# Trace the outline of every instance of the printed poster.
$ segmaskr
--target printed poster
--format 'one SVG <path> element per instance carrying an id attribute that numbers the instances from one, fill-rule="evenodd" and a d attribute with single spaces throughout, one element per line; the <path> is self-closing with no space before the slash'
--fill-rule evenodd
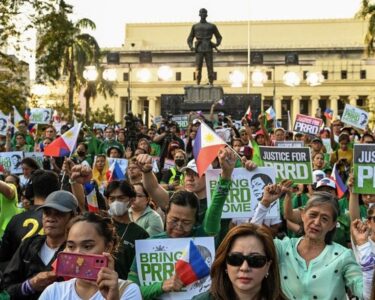
<path id="1" fill-rule="evenodd" d="M 1 165 L 12 174 L 20 174 L 22 173 L 22 169 L 21 162 L 23 158 L 23 152 L 21 151 L 16 151 L 12 152 L 0 152 L 0 165 Z"/>
<path id="2" fill-rule="evenodd" d="M 375 144 L 355 144 L 354 147 L 353 161 L 354 175 L 354 192 L 360 194 L 375 194 Z"/>
<path id="3" fill-rule="evenodd" d="M 34 108 L 30 109 L 30 113 L 31 113 L 29 121 L 30 124 L 50 124 L 51 119 L 52 121 L 53 114 L 52 109 L 48 108 Z"/>
<path id="4" fill-rule="evenodd" d="M 320 129 L 323 123 L 323 120 L 321 119 L 308 116 L 306 115 L 298 114 L 297 113 L 293 131 L 312 135 L 319 135 Z"/>
<path id="5" fill-rule="evenodd" d="M 341 120 L 343 123 L 348 124 L 357 128 L 364 130 L 366 129 L 369 119 L 369 115 L 367 111 L 357 108 L 346 103 L 345 107 Z"/>

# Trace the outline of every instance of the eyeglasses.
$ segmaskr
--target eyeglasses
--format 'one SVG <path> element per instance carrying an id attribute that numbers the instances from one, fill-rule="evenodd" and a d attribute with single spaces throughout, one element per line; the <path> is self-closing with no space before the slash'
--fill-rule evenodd
<path id="1" fill-rule="evenodd" d="M 177 219 L 170 219 L 172 220 L 167 220 L 167 224 L 172 227 L 174 228 L 178 228 L 176 227 L 180 226 L 182 227 L 184 231 L 190 231 L 192 228 L 194 224 L 192 221 L 183 220 Z"/>
<path id="2" fill-rule="evenodd" d="M 124 195 L 112 195 L 114 196 L 109 196 L 108 199 L 109 201 L 113 202 L 117 200 L 123 202 L 127 202 L 131 199 L 128 196 Z"/>
<path id="3" fill-rule="evenodd" d="M 375 216 L 369 216 L 367 217 L 368 221 L 370 221 L 375 222 Z"/>
<path id="4" fill-rule="evenodd" d="M 257 254 L 244 255 L 241 253 L 232 253 L 227 256 L 227 257 L 226 261 L 229 265 L 238 267 L 242 265 L 245 259 L 249 267 L 254 268 L 260 268 L 264 267 L 267 262 L 267 257 L 263 255 Z"/>

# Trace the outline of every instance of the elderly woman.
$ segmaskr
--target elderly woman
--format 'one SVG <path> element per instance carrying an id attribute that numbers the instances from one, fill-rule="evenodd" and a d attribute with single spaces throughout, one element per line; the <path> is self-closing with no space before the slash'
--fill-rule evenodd
<path id="1" fill-rule="evenodd" d="M 231 229 L 222 242 L 217 250 L 216 257 L 211 269 L 211 277 L 212 283 L 209 291 L 197 296 L 193 299 L 197 300 L 224 299 L 254 300 L 258 299 L 271 300 L 287 299 L 284 295 L 281 289 L 278 260 L 271 233 L 265 227 L 252 224 L 242 224 Z"/>
<path id="2" fill-rule="evenodd" d="M 353 255 L 351 250 L 333 242 L 332 240 L 336 227 L 339 210 L 338 202 L 331 193 L 324 192 L 314 192 L 301 213 L 304 235 L 299 238 L 285 238 L 281 240 L 274 240 L 278 255 L 281 273 L 282 288 L 288 299 L 346 299 L 345 287 L 349 288 L 355 296 L 362 298 L 363 288 L 362 272 Z M 276 201 L 288 188 L 283 185 L 267 185 L 262 199 L 256 210 L 252 222 L 261 223 L 266 215 L 272 202 Z"/>

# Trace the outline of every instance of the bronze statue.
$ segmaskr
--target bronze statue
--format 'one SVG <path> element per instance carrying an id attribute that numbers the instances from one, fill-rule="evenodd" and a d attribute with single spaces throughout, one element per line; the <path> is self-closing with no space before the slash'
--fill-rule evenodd
<path id="1" fill-rule="evenodd" d="M 212 85 L 214 80 L 213 59 L 213 49 L 217 49 L 223 39 L 215 25 L 206 21 L 207 15 L 207 10 L 203 8 L 199 10 L 199 15 L 201 19 L 199 23 L 193 25 L 189 36 L 187 42 L 191 50 L 196 52 L 196 64 L 197 84 L 199 85 L 201 81 L 202 67 L 204 58 L 206 63 L 209 83 Z M 215 35 L 216 43 L 211 42 L 212 36 Z M 194 47 L 193 43 L 194 38 L 196 39 Z"/>

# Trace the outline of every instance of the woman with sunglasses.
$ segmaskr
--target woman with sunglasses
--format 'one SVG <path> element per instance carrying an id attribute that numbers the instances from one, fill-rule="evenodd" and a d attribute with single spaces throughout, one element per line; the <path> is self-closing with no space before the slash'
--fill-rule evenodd
<path id="1" fill-rule="evenodd" d="M 231 175 L 235 164 L 236 158 L 233 152 L 228 148 L 219 151 L 218 156 L 222 170 L 221 176 L 213 193 L 211 205 L 207 210 L 204 219 L 203 226 L 196 226 L 199 216 L 199 200 L 195 193 L 183 190 L 178 191 L 173 194 L 166 209 L 166 231 L 152 237 L 154 239 L 214 236 L 218 235 L 220 228 L 221 215 L 225 200 L 229 192 L 231 181 Z M 144 300 L 158 299 L 162 295 L 166 293 L 179 291 L 183 288 L 183 284 L 176 275 L 172 275 L 171 277 L 161 282 L 157 282 L 150 285 L 140 287 L 142 295 Z M 140 285 L 136 262 L 134 259 L 128 279 Z"/>
<path id="2" fill-rule="evenodd" d="M 223 240 L 218 249 L 211 270 L 211 278 L 212 282 L 210 290 L 193 298 L 195 300 L 225 299 L 252 300 L 259 299 L 268 300 L 287 299 L 282 292 L 281 287 L 277 255 L 271 234 L 265 227 L 252 224 L 242 224 L 231 229 Z"/>
<path id="3" fill-rule="evenodd" d="M 301 213 L 304 235 L 299 238 L 286 238 L 282 240 L 274 239 L 278 255 L 280 267 L 282 289 L 288 299 L 318 299 L 337 300 L 346 299 L 346 292 L 345 287 L 349 288 L 354 295 L 362 299 L 363 289 L 363 282 L 361 269 L 355 260 L 352 250 L 335 243 L 332 240 L 336 227 L 339 208 L 337 200 L 328 192 L 314 192 Z M 288 189 L 284 186 L 275 184 L 266 187 L 262 200 L 258 206 L 252 219 L 253 224 L 262 222 L 266 215 L 272 202 L 276 201 Z"/>

